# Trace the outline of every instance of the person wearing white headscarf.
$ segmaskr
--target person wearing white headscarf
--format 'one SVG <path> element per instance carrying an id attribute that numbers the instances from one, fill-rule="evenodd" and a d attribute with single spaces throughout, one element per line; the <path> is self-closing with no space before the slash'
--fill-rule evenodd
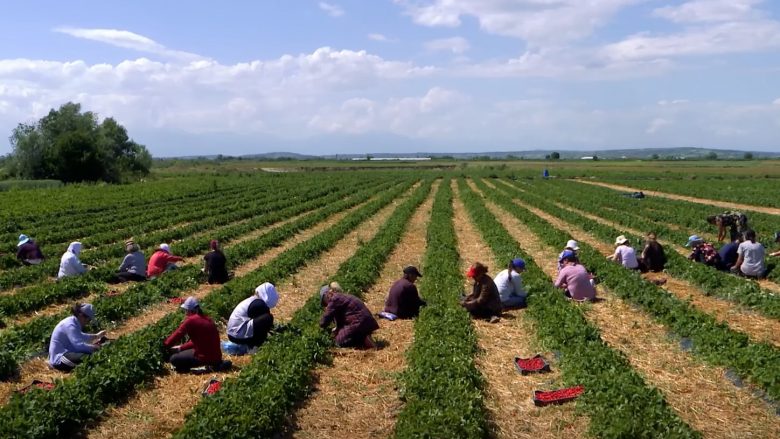
<path id="1" fill-rule="evenodd" d="M 237 344 L 246 345 L 251 349 L 264 343 L 267 338 L 268 332 L 273 328 L 273 316 L 270 310 L 275 307 L 279 300 L 279 295 L 273 284 L 266 282 L 257 287 L 252 295 L 238 304 L 231 314 L 227 327 L 227 334 L 230 341 Z"/>
<path id="2" fill-rule="evenodd" d="M 57 278 L 59 279 L 70 276 L 80 275 L 86 272 L 87 270 L 86 266 L 78 259 L 83 245 L 79 242 L 72 242 L 68 247 L 67 251 L 62 255 Z"/>

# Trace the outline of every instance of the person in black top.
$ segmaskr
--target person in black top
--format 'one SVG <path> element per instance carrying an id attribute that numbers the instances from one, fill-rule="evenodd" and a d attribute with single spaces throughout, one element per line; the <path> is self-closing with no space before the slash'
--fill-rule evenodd
<path id="1" fill-rule="evenodd" d="M 744 232 L 748 230 L 748 219 L 746 215 L 740 212 L 730 211 L 723 212 L 724 213 L 707 217 L 707 222 L 714 225 L 718 226 L 718 241 L 722 242 L 726 235 L 726 229 L 728 228 L 731 241 L 736 241 Z"/>
<path id="2" fill-rule="evenodd" d="M 720 266 L 717 268 L 724 271 L 728 271 L 734 266 L 738 259 L 738 247 L 742 241 L 741 236 L 738 235 L 736 240 L 731 241 L 730 243 L 726 244 L 720 248 L 719 252 L 720 260 Z"/>
<path id="3" fill-rule="evenodd" d="M 664 250 L 660 243 L 657 242 L 655 233 L 649 232 L 646 236 L 645 246 L 642 251 L 640 259 L 640 266 L 643 271 L 662 272 L 666 262 L 666 258 Z"/>
<path id="4" fill-rule="evenodd" d="M 212 251 L 204 256 L 205 264 L 204 271 L 207 275 L 207 280 L 209 284 L 222 284 L 228 281 L 229 276 L 226 267 L 226 257 L 219 247 L 219 242 L 213 239 L 210 243 L 210 247 Z"/>

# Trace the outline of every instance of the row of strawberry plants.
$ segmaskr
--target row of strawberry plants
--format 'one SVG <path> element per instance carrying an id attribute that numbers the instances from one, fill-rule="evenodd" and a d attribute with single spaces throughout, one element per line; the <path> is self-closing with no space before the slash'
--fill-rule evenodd
<path id="1" fill-rule="evenodd" d="M 693 352 L 713 365 L 733 368 L 740 377 L 748 378 L 767 393 L 773 400 L 780 400 L 780 351 L 773 345 L 766 343 L 753 343 L 746 334 L 733 330 L 725 323 L 719 322 L 712 316 L 697 309 L 687 302 L 683 301 L 656 285 L 644 279 L 634 270 L 629 270 L 609 260 L 588 244 L 580 242 L 580 259 L 591 271 L 596 272 L 604 284 L 620 297 L 643 309 L 654 318 L 668 327 L 679 336 L 691 339 L 695 346 Z M 537 217 L 529 211 L 511 202 L 508 194 L 567 221 L 575 221 L 588 231 L 604 237 L 614 235 L 614 229 L 610 230 L 583 217 L 579 217 L 566 210 L 558 208 L 548 201 L 500 184 L 501 196 L 492 190 L 492 194 L 504 205 L 509 207 L 530 222 L 530 217 Z M 546 222 L 538 222 L 535 231 L 547 244 L 554 246 L 566 241 L 569 235 Z M 490 192 L 481 180 L 480 187 Z"/>
<path id="2" fill-rule="evenodd" d="M 311 383 L 313 367 L 326 357 L 327 348 L 333 344 L 329 336 L 317 326 L 321 310 L 319 294 L 314 294 L 292 317 L 287 332 L 271 338 L 235 378 L 226 381 L 218 394 L 201 402 L 188 415 L 184 426 L 173 437 L 270 437 L 279 431 L 297 402 L 307 394 Z M 398 206 L 372 239 L 359 248 L 355 254 L 342 264 L 332 279 L 340 283 L 345 292 L 361 297 L 363 291 L 373 285 L 388 255 L 397 244 L 410 218 L 429 193 L 432 184 L 428 181 L 422 184 L 408 199 Z M 279 279 L 288 276 L 286 267 L 270 267 L 252 280 L 271 278 Z M 240 299 L 242 291 L 252 287 L 253 283 L 238 286 L 234 299 Z M 331 233 L 330 246 L 344 233 Z M 227 312 L 223 307 L 217 306 L 216 312 Z M 253 416 L 244 416 L 248 411 Z"/>
<path id="3" fill-rule="evenodd" d="M 414 327 L 414 342 L 407 352 L 407 367 L 399 379 L 401 397 L 405 404 L 397 419 L 394 435 L 400 438 L 438 437 L 479 438 L 488 436 L 487 415 L 483 394 L 484 380 L 476 366 L 474 357 L 477 353 L 477 338 L 469 316 L 459 304 L 458 298 L 464 289 L 453 219 L 453 195 L 449 179 L 444 179 L 435 198 L 427 233 L 427 249 L 424 257 L 423 270 L 425 277 L 421 279 L 420 285 L 428 304 L 422 309 Z"/>
<path id="4" fill-rule="evenodd" d="M 0 437 L 17 438 L 36 438 L 63 437 L 79 429 L 102 413 L 107 405 L 124 400 L 141 383 L 162 372 L 164 367 L 164 350 L 161 341 L 181 322 L 181 314 L 174 310 L 156 323 L 141 330 L 120 338 L 112 344 L 92 355 L 74 371 L 72 377 L 59 383 L 55 389 L 49 392 L 34 390 L 24 395 L 14 395 L 6 406 L 0 408 Z M 246 297 L 251 288 L 235 289 L 233 285 L 241 284 L 254 285 L 261 281 L 280 277 L 303 266 L 311 257 L 332 247 L 340 236 L 344 235 L 388 204 L 409 186 L 410 182 L 401 187 L 384 192 L 376 199 L 352 212 L 330 229 L 286 251 L 261 268 L 241 278 L 231 280 L 221 288 L 210 293 L 202 302 L 203 307 L 217 317 L 226 317 L 236 303 Z M 243 416 L 254 416 L 251 412 Z"/>
<path id="5" fill-rule="evenodd" d="M 152 239 L 165 239 L 172 234 L 170 228 L 182 223 L 191 222 L 186 227 L 177 227 L 177 230 L 188 228 L 195 231 L 204 224 L 213 224 L 217 216 L 226 217 L 225 221 L 229 221 L 233 218 L 246 216 L 251 213 L 253 208 L 276 198 L 269 194 L 255 198 L 265 191 L 261 188 L 254 188 L 250 192 L 246 190 L 221 199 L 222 207 L 218 215 L 203 220 L 203 211 L 208 212 L 213 204 L 213 199 L 204 199 L 199 202 L 182 206 L 179 211 L 163 208 L 159 211 L 147 211 L 126 216 L 124 222 L 131 227 L 113 228 L 108 232 L 93 234 L 84 238 L 71 238 L 80 239 L 85 249 L 80 258 L 87 263 L 98 263 L 110 257 L 119 258 L 124 254 L 124 246 L 116 243 L 122 242 L 130 236 L 137 236 L 139 245 L 148 246 L 160 243 Z M 60 261 L 55 255 L 61 253 L 67 244 L 46 246 L 43 251 L 51 256 L 41 264 L 36 266 L 22 266 L 0 273 L 0 289 L 23 286 L 39 281 L 55 274 Z M 297 188 L 291 187 L 285 190 L 291 195 L 297 193 Z M 220 221 L 215 224 L 225 224 Z"/>
<path id="6" fill-rule="evenodd" d="M 769 317 L 780 318 L 780 297 L 760 287 L 758 283 L 746 278 L 738 277 L 705 265 L 691 261 L 674 250 L 666 251 L 667 258 L 666 271 L 676 277 L 687 280 L 701 288 L 705 294 L 712 295 L 747 306 Z M 548 199 L 555 199 L 565 204 L 597 216 L 604 216 L 603 208 L 608 204 L 619 208 L 609 212 L 609 220 L 630 228 L 644 230 L 653 230 L 661 236 L 668 237 L 677 242 L 685 242 L 688 236 L 686 232 L 674 230 L 664 225 L 646 220 L 641 207 L 632 208 L 605 199 L 597 194 L 589 193 L 586 189 L 574 194 L 556 190 L 545 185 L 537 185 L 533 194 Z M 602 238 L 607 233 L 622 234 L 623 232 L 607 226 L 597 227 L 602 233 Z M 642 242 L 640 237 L 634 237 L 638 246 Z M 582 216 L 570 212 L 578 221 Z M 588 224 L 595 224 L 592 220 L 588 219 Z M 666 211 L 675 211 L 672 207 Z"/>
<path id="7" fill-rule="evenodd" d="M 282 220 L 287 217 L 324 205 L 328 206 L 269 232 L 255 239 L 231 246 L 226 249 L 226 255 L 231 266 L 237 266 L 251 258 L 258 252 L 274 247 L 296 233 L 310 227 L 337 212 L 363 202 L 378 190 L 384 190 L 388 186 L 384 184 L 363 190 L 341 200 L 350 189 L 349 187 L 328 197 L 293 206 L 288 209 L 266 215 L 253 221 L 255 227 L 260 228 Z M 169 273 L 151 282 L 135 284 L 126 292 L 119 296 L 101 296 L 94 302 L 97 312 L 98 329 L 114 325 L 142 312 L 145 306 L 179 294 L 183 290 L 192 287 L 193 280 L 199 273 L 199 264 L 192 264 L 174 272 Z M 40 317 L 27 323 L 7 329 L 0 336 L 0 379 L 4 379 L 12 375 L 17 367 L 17 363 L 43 347 L 53 326 L 68 314 L 64 312 L 56 315 Z M 227 231 L 217 237 L 227 242 L 246 230 L 245 226 L 239 226 Z"/>
<path id="8" fill-rule="evenodd" d="M 233 221 L 256 217 L 247 222 L 246 226 L 252 226 L 258 219 L 257 214 L 272 213 L 278 210 L 293 207 L 299 203 L 325 196 L 329 193 L 337 190 L 337 186 L 324 186 L 320 185 L 319 189 L 303 192 L 307 195 L 299 198 L 291 196 L 281 198 L 274 203 L 263 199 L 249 203 L 246 199 L 243 204 L 250 204 L 240 211 L 230 211 L 178 229 L 146 236 L 137 240 L 139 245 L 146 246 L 151 250 L 156 242 L 188 236 L 193 233 L 208 231 L 209 237 L 196 237 L 185 239 L 176 245 L 176 253 L 182 256 L 190 256 L 199 253 L 208 246 L 208 239 L 213 238 L 222 224 L 228 224 Z M 90 291 L 100 291 L 103 287 L 98 285 L 99 290 L 89 290 L 95 287 L 94 280 L 107 281 L 111 279 L 115 271 L 114 264 L 118 265 L 119 259 L 104 263 L 102 267 L 75 279 L 51 285 L 43 284 L 23 289 L 12 295 L 0 296 L 0 315 L 10 316 L 18 313 L 31 311 L 56 301 L 71 298 L 75 294 L 85 294 Z M 121 251 L 121 247 L 103 249 L 102 253 Z M 81 290 L 73 285 L 82 285 Z M 190 245 L 197 242 L 198 246 Z"/>
<path id="9" fill-rule="evenodd" d="M 590 418 L 589 433 L 596 437 L 666 437 L 692 438 L 701 436 L 677 416 L 657 389 L 650 387 L 632 367 L 629 361 L 621 352 L 611 349 L 601 338 L 598 328 L 588 322 L 579 308 L 567 301 L 529 254 L 522 248 L 507 230 L 486 208 L 484 202 L 459 178 L 459 188 L 461 197 L 472 220 L 493 252 L 496 260 L 508 260 L 520 256 L 526 261 L 526 268 L 523 274 L 523 281 L 529 292 L 527 313 L 533 318 L 537 335 L 548 348 L 560 352 L 560 365 L 565 384 L 574 385 L 585 385 L 586 391 L 580 399 L 581 406 Z M 508 200 L 490 196 L 506 209 Z M 526 217 L 518 217 L 522 221 L 527 221 Z"/>

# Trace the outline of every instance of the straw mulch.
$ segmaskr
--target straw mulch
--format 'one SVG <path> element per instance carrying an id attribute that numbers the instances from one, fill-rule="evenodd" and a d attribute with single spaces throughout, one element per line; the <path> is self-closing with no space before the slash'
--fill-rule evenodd
<path id="1" fill-rule="evenodd" d="M 215 377 L 221 380 L 237 375 L 242 367 L 251 361 L 252 356 L 228 357 L 236 366 L 232 371 L 205 375 L 169 373 L 155 379 L 154 383 L 138 392 L 125 404 L 110 411 L 101 420 L 97 428 L 88 431 L 89 438 L 157 438 L 166 437 L 180 428 L 186 415 L 201 398 L 199 391 L 210 378 Z M 291 280 L 276 285 L 280 293 L 280 302 L 273 311 L 275 320 L 281 322 L 287 320 L 318 288 L 328 276 L 333 274 L 341 263 L 354 253 L 362 240 L 369 239 L 376 232 L 376 223 L 390 214 L 387 207 L 338 243 L 337 250 L 311 262 Z M 326 221 L 297 235 L 280 246 L 275 248 L 236 270 L 236 275 L 240 276 L 258 268 L 284 251 L 320 233 L 335 224 L 351 211 L 351 209 L 334 215 Z"/>
<path id="2" fill-rule="evenodd" d="M 532 396 L 534 390 L 547 390 L 560 387 L 561 377 L 552 353 L 541 351 L 534 336 L 534 323 L 525 314 L 525 310 L 510 310 L 504 312 L 500 322 L 491 324 L 483 320 L 474 320 L 481 352 L 477 359 L 477 363 L 486 380 L 486 405 L 491 415 L 493 434 L 499 438 L 537 438 L 541 437 L 570 438 L 584 437 L 588 426 L 588 419 L 575 411 L 576 403 L 540 408 L 533 404 Z M 490 250 L 470 221 L 461 200 L 457 197 L 454 203 L 455 225 L 462 268 L 465 272 L 472 262 L 479 261 L 488 266 L 493 276 L 504 268 L 502 263 L 495 261 Z M 540 352 L 551 364 L 552 373 L 520 375 L 513 365 L 514 356 L 531 357 Z M 470 284 L 465 284 L 464 289 L 470 288 Z"/>
<path id="3" fill-rule="evenodd" d="M 642 190 L 647 195 L 655 196 L 659 197 L 685 201 L 711 206 L 715 206 L 727 209 L 748 210 L 776 215 L 780 215 L 780 209 L 762 206 L 743 204 L 724 201 L 700 198 L 688 196 L 649 190 Z M 638 189 L 626 186 L 601 182 L 580 180 L 575 180 L 579 183 L 605 187 L 625 192 L 633 192 L 641 189 Z"/>
<path id="4" fill-rule="evenodd" d="M 599 295 L 607 300 L 596 304 L 583 306 L 588 318 L 601 329 L 602 338 L 612 347 L 625 353 L 633 367 L 644 376 L 648 383 L 662 391 L 671 407 L 688 423 L 708 437 L 730 438 L 761 437 L 778 437 L 780 433 L 780 420 L 765 403 L 752 395 L 749 390 L 737 388 L 725 378 L 723 369 L 704 365 L 687 353 L 682 351 L 676 342 L 668 337 L 666 327 L 655 322 L 643 312 L 635 310 L 620 299 L 599 288 Z M 551 261 L 542 267 L 551 277 L 557 274 L 554 264 L 557 250 L 546 246 L 546 251 L 539 251 L 543 246 L 535 235 L 522 224 L 507 213 L 498 218 L 513 230 L 518 239 L 537 261 Z M 582 239 L 583 234 L 570 225 L 563 229 L 573 232 L 573 236 Z"/>
<path id="5" fill-rule="evenodd" d="M 293 425 L 288 432 L 288 436 L 307 438 L 331 437 L 372 438 L 391 435 L 397 414 L 401 407 L 395 387 L 395 375 L 403 370 L 405 363 L 405 352 L 413 338 L 413 321 L 407 320 L 390 321 L 378 319 L 381 328 L 374 333 L 374 339 L 382 348 L 375 350 L 335 349 L 332 365 L 318 367 L 315 372 L 316 388 L 297 413 Z M 364 293 L 364 300 L 371 311 L 375 313 L 383 309 L 388 288 L 401 274 L 403 267 L 407 265 L 420 266 L 425 249 L 426 230 L 433 198 L 432 193 L 411 218 L 410 223 L 393 252 L 389 256 L 374 286 Z"/>

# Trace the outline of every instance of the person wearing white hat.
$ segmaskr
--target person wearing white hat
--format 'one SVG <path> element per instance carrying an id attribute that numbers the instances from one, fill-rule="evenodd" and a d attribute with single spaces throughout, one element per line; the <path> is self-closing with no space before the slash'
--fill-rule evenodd
<path id="1" fill-rule="evenodd" d="M 616 238 L 615 244 L 616 248 L 614 253 L 607 258 L 621 264 L 626 268 L 631 269 L 639 269 L 639 263 L 634 249 L 630 245 L 630 241 L 623 235 L 621 235 Z"/>
<path id="2" fill-rule="evenodd" d="M 266 341 L 268 334 L 273 326 L 274 319 L 271 310 L 278 304 L 279 294 L 273 284 L 266 282 L 256 288 L 254 293 L 248 298 L 239 303 L 233 311 L 228 321 L 227 330 L 228 339 L 235 344 L 246 345 L 251 349 L 261 345 Z"/>
<path id="3" fill-rule="evenodd" d="M 684 247 L 692 247 L 692 251 L 688 258 L 688 259 L 714 267 L 718 268 L 721 264 L 720 256 L 712 244 L 706 242 L 704 239 L 697 235 L 691 235 Z"/>
<path id="4" fill-rule="evenodd" d="M 122 262 L 115 277 L 117 282 L 140 281 L 146 281 L 146 263 L 144 255 L 140 250 L 140 246 L 131 239 L 130 239 L 125 242 L 125 251 L 127 253 Z"/>
<path id="5" fill-rule="evenodd" d="M 164 243 L 163 242 L 150 258 L 146 273 L 148 278 L 156 277 L 169 270 L 176 269 L 175 263 L 183 260 L 182 258 L 171 254 L 169 245 Z"/>
<path id="6" fill-rule="evenodd" d="M 66 252 L 62 255 L 57 278 L 61 279 L 65 277 L 80 275 L 87 271 L 87 267 L 80 261 L 79 256 L 82 249 L 82 245 L 79 241 L 70 243 Z"/>
<path id="7" fill-rule="evenodd" d="M 48 363 L 53 368 L 65 372 L 69 372 L 82 362 L 84 358 L 100 348 L 99 340 L 105 336 L 105 331 L 101 331 L 95 334 L 84 333 L 83 328 L 94 319 L 94 307 L 90 304 L 75 303 L 70 310 L 72 315 L 60 321 L 54 328 L 50 341 Z"/>
<path id="8" fill-rule="evenodd" d="M 38 265 L 45 259 L 38 245 L 31 238 L 24 234 L 21 234 L 18 241 L 16 257 L 25 265 Z"/>
<path id="9" fill-rule="evenodd" d="M 558 258 L 558 270 L 560 271 L 563 267 L 564 264 L 561 261 L 563 256 L 566 251 L 571 251 L 576 255 L 579 250 L 580 249 L 576 240 L 570 239 L 572 240 L 568 240 L 565 247 L 559 255 Z"/>
<path id="10" fill-rule="evenodd" d="M 195 367 L 208 366 L 221 369 L 223 364 L 219 332 L 213 321 L 203 313 L 197 298 L 190 296 L 179 307 L 185 311 L 185 319 L 181 324 L 164 342 L 164 346 L 174 351 L 169 360 L 177 372 L 181 373 L 186 372 Z M 175 345 L 186 337 L 190 338 L 186 343 Z"/>

